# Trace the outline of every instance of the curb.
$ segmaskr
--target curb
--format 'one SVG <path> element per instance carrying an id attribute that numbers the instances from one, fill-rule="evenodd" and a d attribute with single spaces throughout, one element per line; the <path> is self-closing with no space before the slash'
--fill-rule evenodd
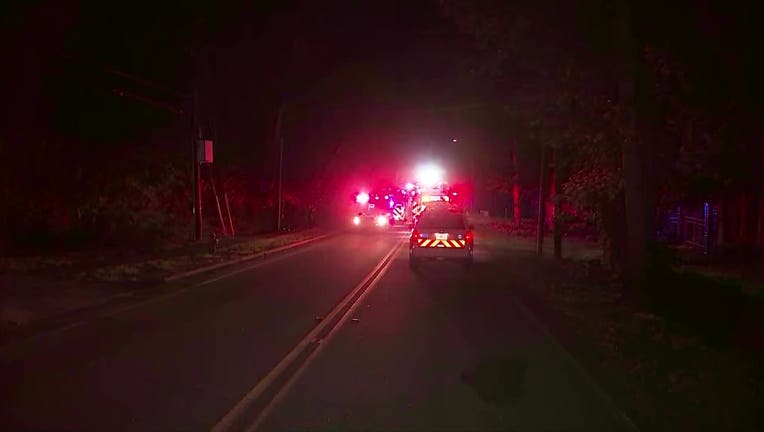
<path id="1" fill-rule="evenodd" d="M 202 267 L 192 270 L 164 277 L 159 281 L 166 283 L 175 281 L 199 274 L 208 272 L 234 265 L 243 263 L 275 253 L 295 248 L 329 237 L 332 233 L 327 233 L 285 245 L 272 249 L 267 250 L 243 257 L 215 264 Z"/>

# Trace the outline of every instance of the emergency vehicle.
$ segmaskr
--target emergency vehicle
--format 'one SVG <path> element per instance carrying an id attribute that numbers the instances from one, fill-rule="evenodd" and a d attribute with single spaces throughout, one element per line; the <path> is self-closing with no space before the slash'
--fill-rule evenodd
<path id="1" fill-rule="evenodd" d="M 418 187 L 417 190 L 412 208 L 413 218 L 412 222 L 416 223 L 424 212 L 429 207 L 444 207 L 451 208 L 450 201 L 451 201 L 446 185 L 440 185 L 436 187 Z"/>
<path id="2" fill-rule="evenodd" d="M 473 262 L 474 236 L 473 232 L 474 227 L 468 224 L 464 213 L 459 207 L 444 201 L 432 201 L 418 219 L 411 233 L 409 243 L 409 264 L 412 269 L 418 269 L 421 261 L 431 259 L 444 260 L 444 259 L 461 261 L 469 269 Z"/>
<path id="3" fill-rule="evenodd" d="M 355 227 L 362 228 L 368 228 L 370 227 L 380 229 L 390 227 L 394 222 L 393 210 L 395 202 L 391 195 L 382 190 L 370 192 L 359 192 L 353 195 L 354 204 L 353 211 L 352 222 Z"/>
<path id="4" fill-rule="evenodd" d="M 390 188 L 383 191 L 384 195 L 389 202 L 392 217 L 391 220 L 391 224 L 399 224 L 404 222 L 408 219 L 407 215 L 411 202 L 411 197 L 404 188 Z"/>
<path id="5" fill-rule="evenodd" d="M 386 227 L 413 221 L 414 211 L 417 194 L 414 188 L 409 188 L 405 185 L 400 187 L 380 187 L 368 192 L 356 192 L 352 197 L 354 204 L 352 218 L 353 225 L 357 227 L 367 227 L 371 226 Z"/>

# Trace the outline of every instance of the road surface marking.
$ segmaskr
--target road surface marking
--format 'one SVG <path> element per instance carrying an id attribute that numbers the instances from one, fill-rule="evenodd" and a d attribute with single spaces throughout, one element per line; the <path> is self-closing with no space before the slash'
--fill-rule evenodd
<path id="1" fill-rule="evenodd" d="M 326 338 L 332 335 L 337 328 L 342 324 L 364 296 L 381 278 L 392 263 L 392 259 L 404 243 L 399 241 L 393 247 L 363 279 L 360 283 L 347 294 L 343 300 L 339 303 L 261 380 L 212 428 L 212 432 L 220 432 L 232 430 L 236 424 L 240 421 L 250 406 L 257 401 L 260 396 L 273 385 L 274 381 L 281 376 L 288 367 L 293 365 L 294 361 L 312 345 L 317 345 L 316 349 L 308 355 L 295 373 L 289 377 L 287 383 L 279 389 L 276 395 L 257 416 L 255 422 L 248 429 L 256 428 L 275 404 L 277 398 L 283 397 L 285 388 L 293 382 L 295 376 L 301 372 L 317 350 L 326 344 L 326 341 L 321 341 L 318 337 L 334 320 L 337 315 L 347 308 L 346 312 L 330 328 Z M 356 298 L 360 291 L 361 295 Z"/>
<path id="2" fill-rule="evenodd" d="M 257 430 L 267 418 L 270 413 L 286 396 L 297 382 L 313 361 L 324 348 L 329 345 L 334 337 L 359 306 L 362 304 L 364 299 L 368 296 L 387 270 L 392 264 L 393 260 L 391 258 L 386 265 L 377 276 L 366 288 L 350 306 L 335 325 L 330 329 L 328 334 L 323 339 L 319 340 L 315 349 L 309 353 L 307 357 L 295 372 L 290 376 L 286 382 L 245 430 L 247 432 L 252 432 Z M 401 249 L 398 246 L 393 254 L 393 256 Z"/>
<path id="3" fill-rule="evenodd" d="M 263 266 L 275 263 L 305 252 L 319 246 L 322 243 L 315 243 L 295 248 L 295 250 L 271 257 L 267 257 L 262 261 L 247 266 L 188 286 L 176 289 L 168 293 L 143 300 L 120 307 L 116 307 L 109 308 L 99 313 L 94 313 L 91 318 L 79 321 L 60 327 L 41 332 L 15 341 L 10 341 L 6 344 L 0 346 L 0 353 L 2 353 L 16 347 L 59 334 L 72 329 L 82 326 L 91 322 L 93 318 L 98 319 L 112 317 L 136 309 L 164 301 L 175 297 L 192 289 L 208 285 L 231 276 Z M 111 300 L 120 297 L 134 297 L 136 290 L 107 297 L 106 300 Z"/>
<path id="4" fill-rule="evenodd" d="M 272 264 L 305 252 L 319 244 L 314 244 L 303 248 L 299 248 L 293 251 L 270 258 L 229 272 L 185 287 L 176 289 L 169 293 L 148 299 L 141 302 L 131 304 L 119 309 L 108 311 L 98 317 L 107 317 L 116 315 L 138 308 L 161 302 L 177 296 L 195 288 L 202 287 L 229 277 L 258 268 L 263 266 Z"/>
<path id="5" fill-rule="evenodd" d="M 196 269 L 173 275 L 163 278 L 163 282 L 171 282 L 183 279 L 224 268 L 266 257 L 271 254 L 274 254 L 285 251 L 298 248 L 305 245 L 310 244 L 334 235 L 334 232 L 321 235 L 306 239 L 256 253 L 240 258 L 206 266 L 200 267 Z"/>

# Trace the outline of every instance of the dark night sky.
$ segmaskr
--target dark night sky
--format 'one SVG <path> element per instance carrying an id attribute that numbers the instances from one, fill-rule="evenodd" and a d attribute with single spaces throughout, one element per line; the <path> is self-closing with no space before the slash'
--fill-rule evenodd
<path id="1" fill-rule="evenodd" d="M 470 103 L 480 92 L 465 77 L 470 42 L 441 16 L 437 1 L 394 1 L 264 2 L 195 0 L 181 3 L 134 1 L 45 0 L 10 8 L 5 15 L 4 53 L 20 60 L 3 72 L 3 80 L 16 83 L 9 93 L 13 108 L 3 118 L 34 132 L 44 131 L 73 140 L 84 153 L 97 153 L 103 148 L 138 143 L 172 153 L 185 151 L 186 127 L 179 117 L 153 105 L 114 95 L 113 88 L 124 89 L 166 106 L 188 107 L 184 99 L 173 93 L 188 93 L 191 74 L 190 49 L 206 46 L 206 65 L 201 90 L 205 118 L 215 126 L 216 157 L 222 166 L 251 161 L 251 166 L 269 176 L 275 152 L 265 146 L 281 98 L 287 101 L 285 132 L 290 173 L 308 175 L 318 166 L 353 168 L 362 160 L 377 159 L 406 161 L 426 156 L 428 150 L 449 142 L 452 135 L 466 136 L 471 132 L 457 123 L 452 115 L 432 108 Z M 108 72 L 114 69 L 159 85 L 149 86 Z M 336 145 L 342 145 L 334 160 L 331 155 Z"/>

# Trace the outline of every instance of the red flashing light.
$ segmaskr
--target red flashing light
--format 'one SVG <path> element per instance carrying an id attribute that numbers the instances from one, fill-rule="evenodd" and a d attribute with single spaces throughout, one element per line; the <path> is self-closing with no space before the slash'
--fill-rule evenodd
<path id="1" fill-rule="evenodd" d="M 468 230 L 465 235 L 465 239 L 469 241 L 475 240 L 474 239 L 474 235 L 472 231 L 470 230 Z"/>
<path id="2" fill-rule="evenodd" d="M 418 230 L 414 229 L 412 232 L 411 237 L 413 239 L 419 239 L 420 237 L 420 232 L 419 234 Z"/>

